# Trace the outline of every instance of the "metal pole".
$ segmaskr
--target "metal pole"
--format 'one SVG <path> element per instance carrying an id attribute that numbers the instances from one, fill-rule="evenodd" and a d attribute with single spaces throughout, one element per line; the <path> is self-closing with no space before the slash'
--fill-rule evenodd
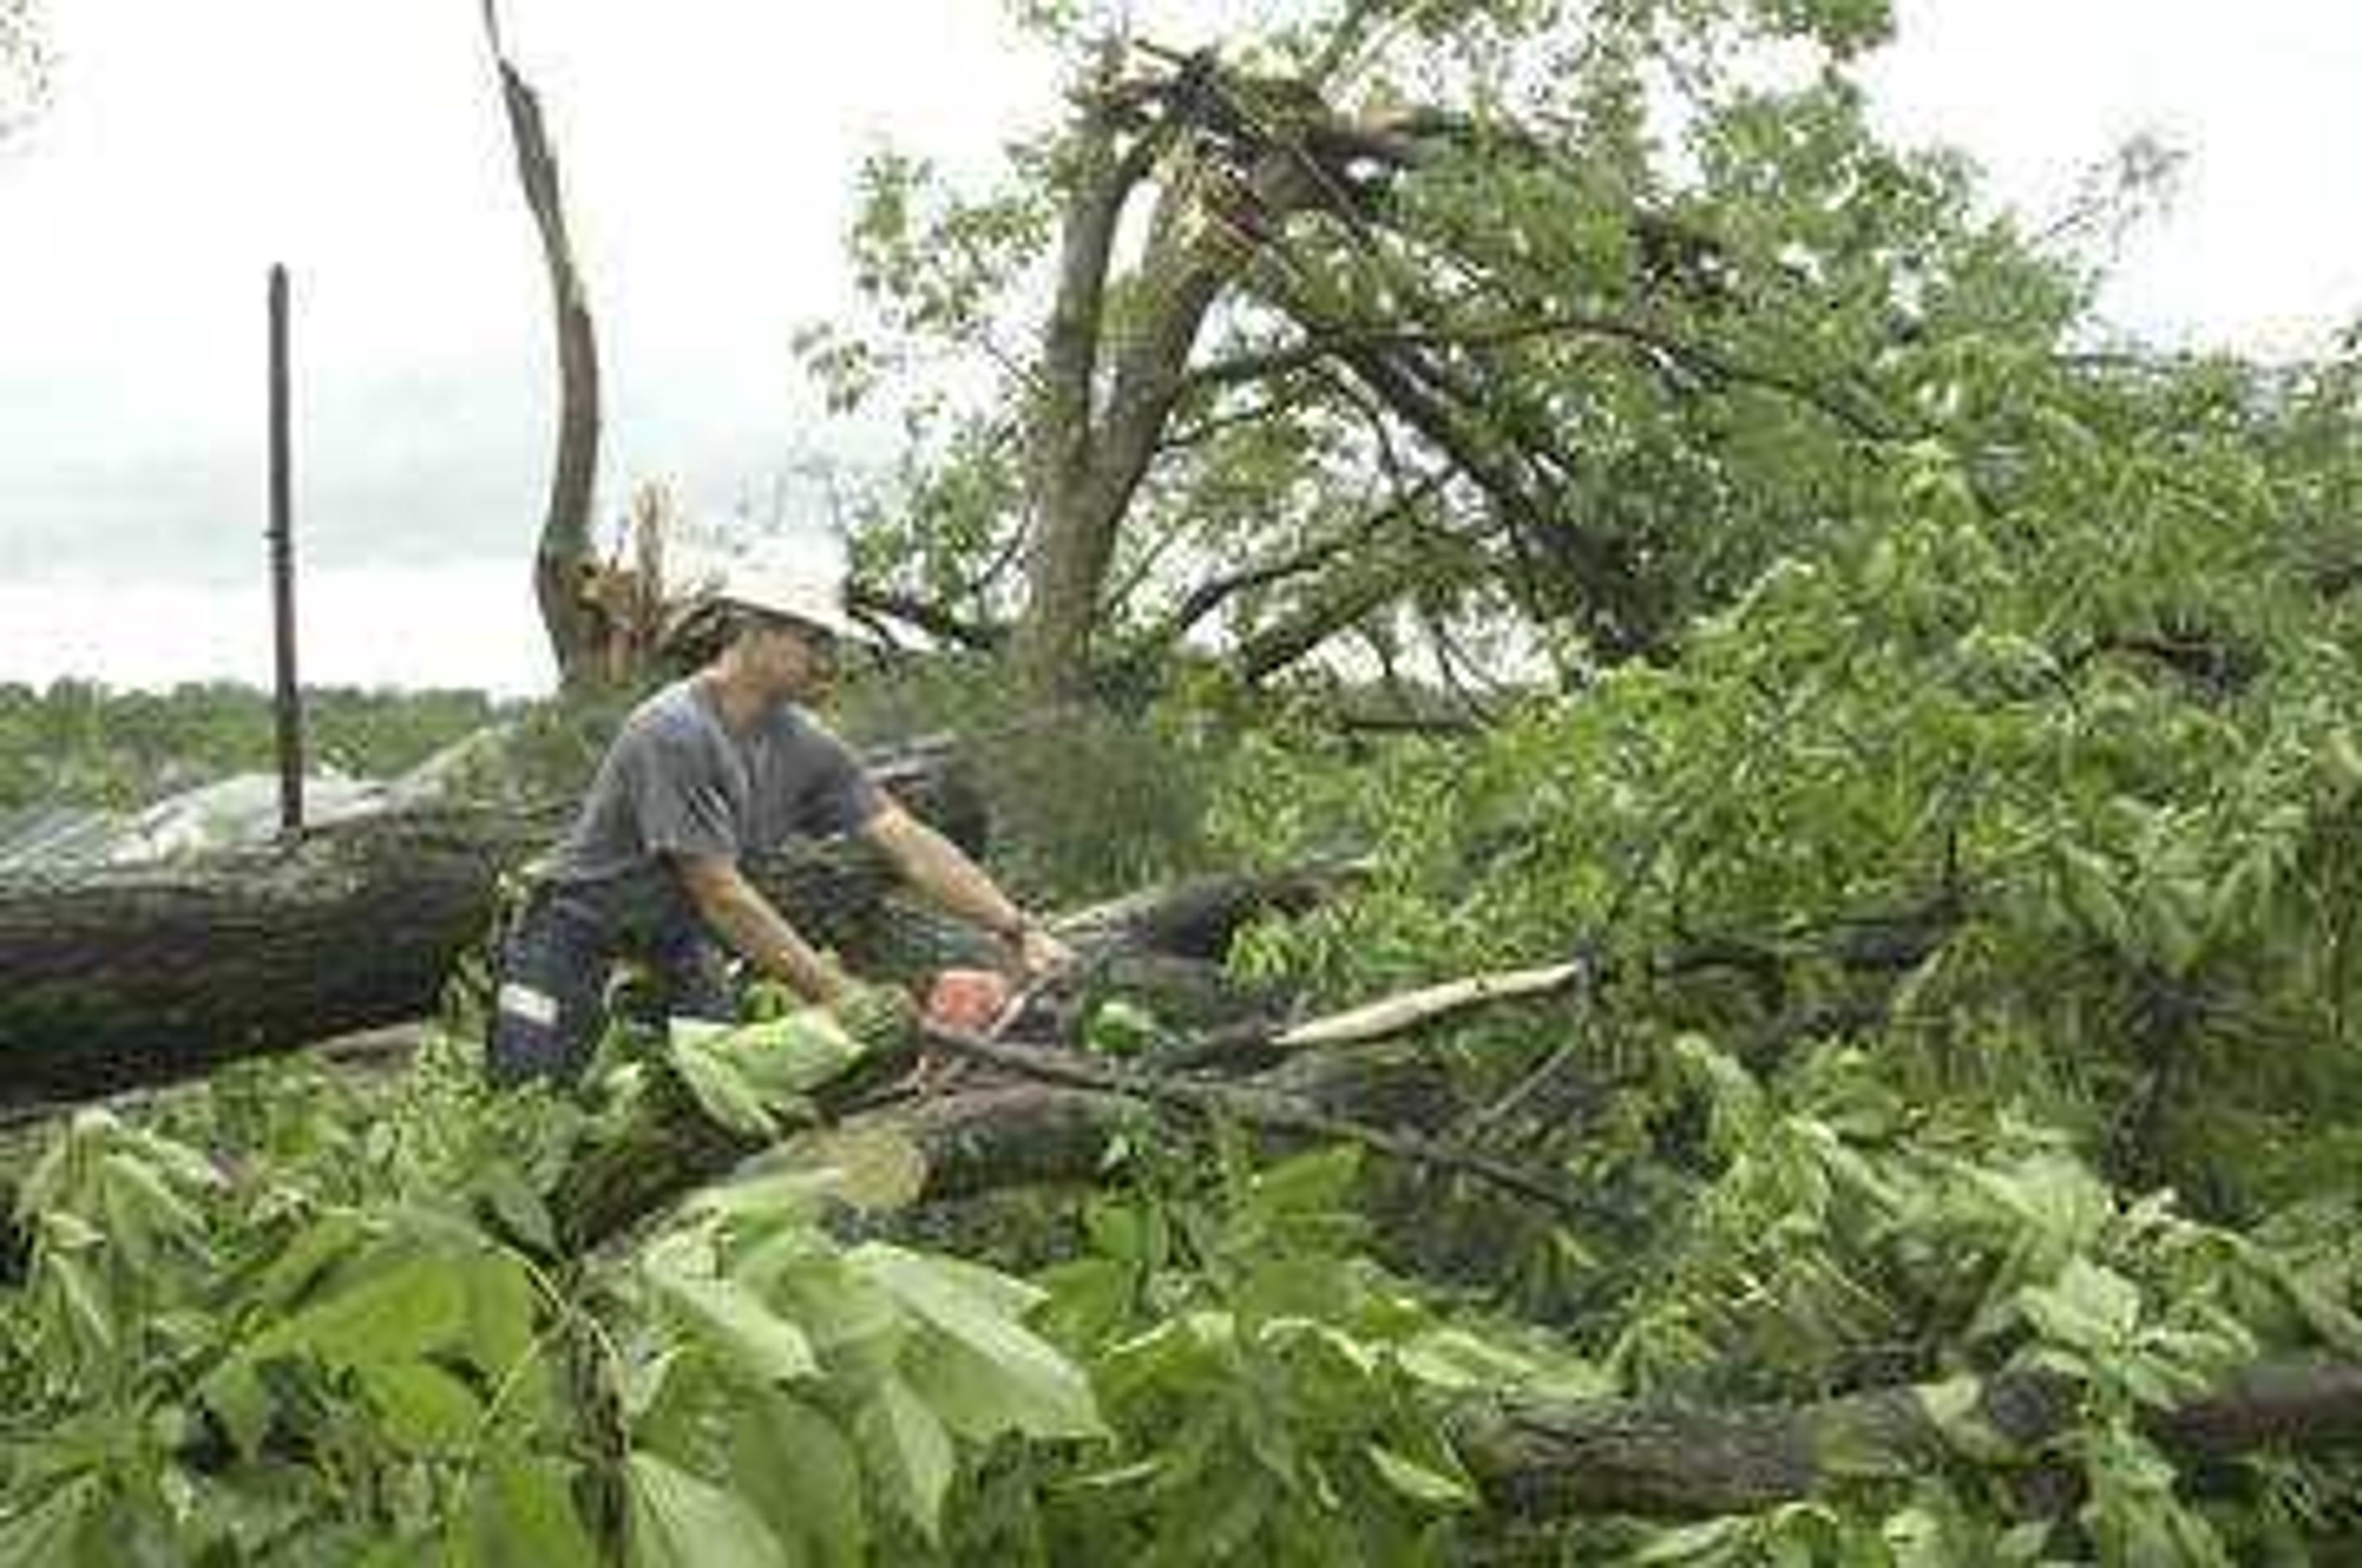
<path id="1" fill-rule="evenodd" d="M 288 274 L 283 265 L 273 265 L 270 274 L 270 550 L 273 601 L 276 675 L 275 701 L 281 834 L 292 835 L 302 829 L 304 762 L 301 702 L 297 679 L 292 506 L 288 330 Z"/>

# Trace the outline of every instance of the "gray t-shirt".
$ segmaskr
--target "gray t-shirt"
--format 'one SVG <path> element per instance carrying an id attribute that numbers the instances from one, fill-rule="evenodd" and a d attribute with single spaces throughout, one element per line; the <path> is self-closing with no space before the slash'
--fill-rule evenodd
<path id="1" fill-rule="evenodd" d="M 766 712 L 745 734 L 727 727 L 705 686 L 694 678 L 671 684 L 645 701 L 627 718 L 600 765 L 579 815 L 554 857 L 548 879 L 590 900 L 633 928 L 670 922 L 689 912 L 667 856 L 690 853 L 739 857 L 773 849 L 792 834 L 824 836 L 859 830 L 886 807 L 886 800 L 845 745 L 794 705 L 781 704 Z"/>

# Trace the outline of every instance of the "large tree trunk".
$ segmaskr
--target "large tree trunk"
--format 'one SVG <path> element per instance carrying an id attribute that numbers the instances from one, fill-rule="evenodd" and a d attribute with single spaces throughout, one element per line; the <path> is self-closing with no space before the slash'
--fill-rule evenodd
<path id="1" fill-rule="evenodd" d="M 494 55 L 522 189 L 536 225 L 549 281 L 559 368 L 559 397 L 555 458 L 547 505 L 535 552 L 534 578 L 536 599 L 563 684 L 572 689 L 604 679 L 600 620 L 582 593 L 587 569 L 595 563 L 590 518 L 601 425 L 600 376 L 594 327 L 566 225 L 557 165 L 550 149 L 537 96 L 502 51 L 493 0 L 484 0 L 483 25 Z"/>
<path id="2" fill-rule="evenodd" d="M 1341 186 L 1297 140 L 1276 140 L 1257 146 L 1230 215 L 1210 211 L 1197 184 L 1168 180 L 1160 190 L 1120 317 L 1108 314 L 1117 237 L 1126 207 L 1170 144 L 1182 113 L 1128 132 L 1111 60 L 1090 93 L 1068 149 L 1072 191 L 1063 220 L 1055 293 L 1043 337 L 1031 437 L 1032 549 L 1028 563 L 1028 598 L 1011 641 L 1011 655 L 1028 688 L 1046 697 L 1072 695 L 1083 686 L 1122 523 L 1161 447 L 1208 315 L 1254 259 L 1259 228 L 1334 199 Z"/>
<path id="3" fill-rule="evenodd" d="M 499 874 L 522 864 L 562 829 L 566 814 L 450 809 L 363 819 L 314 830 L 292 845 L 66 877 L 0 879 L 0 1108 L 76 1099 L 198 1075 L 228 1059 L 273 1052 L 431 1013 L 455 961 L 488 930 Z M 865 971 L 908 972 L 944 955 L 941 925 L 882 899 L 890 878 L 864 845 L 803 845 L 749 862 L 750 876 L 797 925 Z M 973 848 L 981 846 L 984 810 L 946 751 L 935 747 L 873 764 L 873 773 L 915 811 Z"/>

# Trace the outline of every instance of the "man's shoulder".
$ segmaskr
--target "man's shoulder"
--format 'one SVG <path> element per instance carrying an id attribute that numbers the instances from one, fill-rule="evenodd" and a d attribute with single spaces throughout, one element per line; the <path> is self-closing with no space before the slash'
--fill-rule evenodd
<path id="1" fill-rule="evenodd" d="M 619 736 L 671 740 L 718 734 L 718 723 L 698 693 L 693 679 L 684 679 L 662 687 L 641 701 L 626 717 L 619 732 Z"/>
<path id="2" fill-rule="evenodd" d="M 661 689 L 638 702 L 620 725 L 610 746 L 610 764 L 641 773 L 652 768 L 673 774 L 686 767 L 696 772 L 720 764 L 728 753 L 727 738 L 691 684 L 684 680 Z"/>

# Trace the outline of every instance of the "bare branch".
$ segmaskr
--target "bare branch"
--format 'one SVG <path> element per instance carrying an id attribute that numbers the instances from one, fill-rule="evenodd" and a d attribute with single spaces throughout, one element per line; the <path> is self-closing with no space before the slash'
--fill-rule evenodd
<path id="1" fill-rule="evenodd" d="M 1356 1046 L 1395 1039 L 1439 1021 L 1500 1002 L 1555 998 L 1588 984 L 1595 969 L 1589 962 L 1580 960 L 1558 965 L 1481 974 L 1390 996 L 1347 1010 L 1295 1025 L 1274 1035 L 1269 1043 L 1277 1050 L 1293 1051 Z"/>

